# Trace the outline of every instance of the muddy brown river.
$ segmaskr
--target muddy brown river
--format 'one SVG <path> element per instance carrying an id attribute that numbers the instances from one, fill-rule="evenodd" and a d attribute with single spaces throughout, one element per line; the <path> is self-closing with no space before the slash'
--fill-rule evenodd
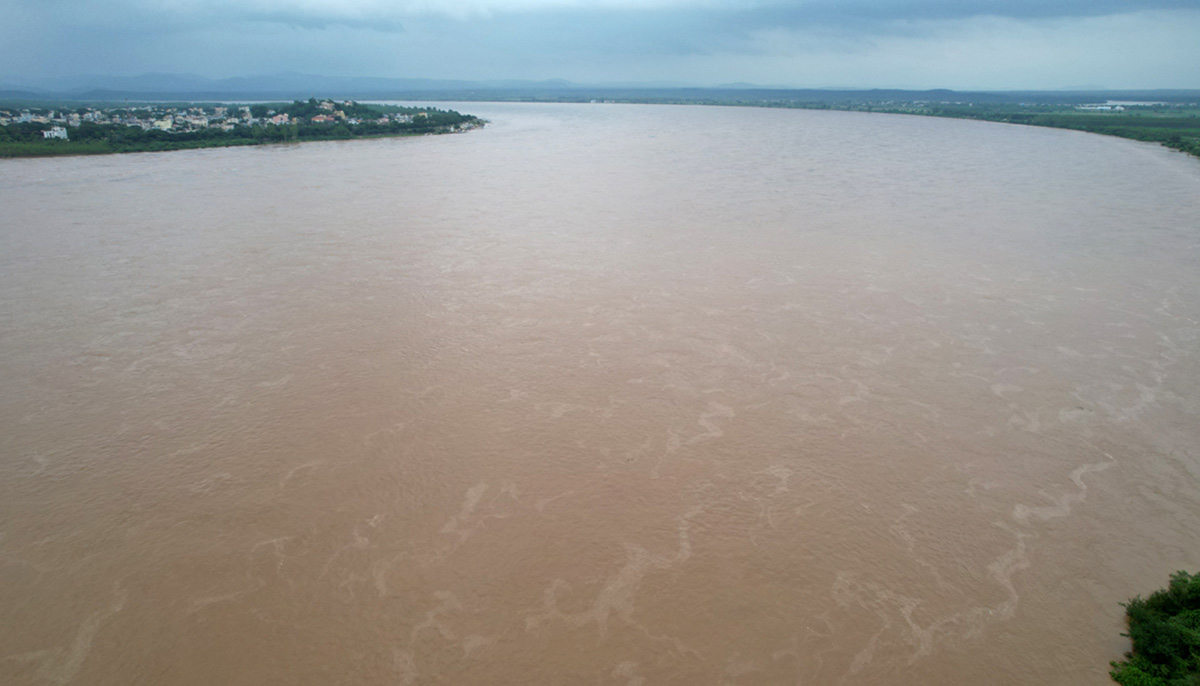
<path id="1" fill-rule="evenodd" d="M 1200 568 L 1200 161 L 1148 144 L 1067 131 L 905 116 L 728 108 L 470 103 L 453 107 L 491 120 L 485 129 L 461 135 L 82 158 L 0 161 L 0 683 L 18 685 L 395 685 L 1108 684 L 1108 662 L 1126 650 L 1120 601 L 1162 587 L 1173 570 Z"/>

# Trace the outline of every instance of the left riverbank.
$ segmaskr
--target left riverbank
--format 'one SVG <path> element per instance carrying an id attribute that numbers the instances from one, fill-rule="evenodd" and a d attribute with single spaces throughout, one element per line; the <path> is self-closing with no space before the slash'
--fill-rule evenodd
<path id="1" fill-rule="evenodd" d="M 425 135 L 465 132 L 483 126 L 485 122 L 475 116 L 438 108 L 372 104 L 311 98 L 307 101 L 245 105 L 166 104 L 73 106 L 69 108 L 0 106 L 0 157 L 33 157 L 169 151 L 173 150 L 327 140 Z"/>

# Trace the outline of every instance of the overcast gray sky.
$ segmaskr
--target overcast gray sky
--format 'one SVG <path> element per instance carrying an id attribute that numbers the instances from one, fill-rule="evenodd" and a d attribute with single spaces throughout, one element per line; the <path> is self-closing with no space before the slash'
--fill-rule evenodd
<path id="1" fill-rule="evenodd" d="M 561 78 L 582 82 L 681 82 L 704 85 L 740 82 L 799 87 L 868 87 L 986 89 L 1051 89 L 1094 86 L 1117 88 L 1200 88 L 1200 0 L 514 0 L 0 0 L 0 75 L 14 81 L 83 74 L 133 75 L 150 72 L 191 73 L 209 77 L 248 76 L 290 71 L 337 76 L 426 77 L 476 80 Z"/>

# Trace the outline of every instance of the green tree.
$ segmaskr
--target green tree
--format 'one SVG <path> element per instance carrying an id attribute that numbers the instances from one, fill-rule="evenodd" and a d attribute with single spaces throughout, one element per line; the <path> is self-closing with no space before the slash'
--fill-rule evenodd
<path id="1" fill-rule="evenodd" d="M 1200 686 L 1200 576 L 1180 571 L 1172 575 L 1168 587 L 1155 592 L 1145 599 L 1137 596 L 1124 605 L 1129 631 L 1125 635 L 1131 639 L 1132 649 L 1123 661 L 1111 663 L 1110 676 L 1122 686 Z"/>

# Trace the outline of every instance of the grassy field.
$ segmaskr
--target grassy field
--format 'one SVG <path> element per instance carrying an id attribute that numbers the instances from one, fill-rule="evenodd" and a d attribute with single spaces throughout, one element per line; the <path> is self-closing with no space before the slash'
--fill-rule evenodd
<path id="1" fill-rule="evenodd" d="M 69 155 L 89 155 L 131 152 L 156 152 L 174 150 L 245 145 L 257 145 L 265 142 L 252 139 L 237 139 L 221 141 L 193 141 L 165 142 L 157 141 L 133 145 L 116 145 L 106 140 L 64 141 L 59 140 L 30 142 L 16 141 L 0 141 L 0 158 L 9 157 L 47 157 Z"/>
<path id="2" fill-rule="evenodd" d="M 86 155 L 91 154 L 103 154 L 115 152 L 106 141 L 83 141 L 79 142 L 67 141 L 28 142 L 20 141 L 0 141 L 0 157 L 27 157 L 54 156 L 68 154 Z"/>

